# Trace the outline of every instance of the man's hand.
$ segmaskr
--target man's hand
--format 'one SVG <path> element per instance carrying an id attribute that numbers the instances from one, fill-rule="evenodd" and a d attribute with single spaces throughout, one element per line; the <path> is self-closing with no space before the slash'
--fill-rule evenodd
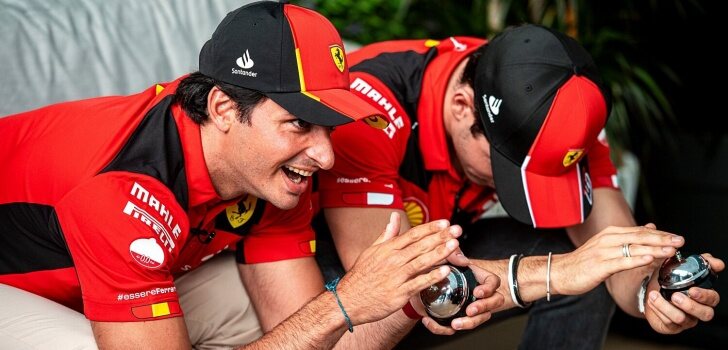
<path id="1" fill-rule="evenodd" d="M 446 220 L 435 221 L 415 227 L 398 236 L 400 222 L 399 213 L 393 213 L 390 218 L 390 222 L 374 244 L 363 252 L 349 272 L 343 277 L 337 289 L 341 302 L 355 325 L 379 320 L 402 308 L 413 295 L 446 277 L 450 269 L 444 266 L 432 269 L 441 261 L 451 254 L 458 246 L 457 238 L 463 233 L 459 226 L 450 226 Z"/>
<path id="2" fill-rule="evenodd" d="M 426 328 L 435 334 L 444 335 L 452 335 L 458 330 L 466 330 L 473 329 L 490 319 L 492 315 L 492 311 L 504 304 L 504 296 L 496 291 L 500 285 L 500 280 L 498 276 L 486 270 L 471 264 L 469 266 L 480 284 L 474 289 L 473 293 L 477 300 L 471 303 L 466 310 L 466 317 L 459 317 L 451 321 L 450 327 L 442 326 L 430 317 L 425 316 L 422 321 Z M 414 306 L 421 315 L 426 315 L 418 294 L 411 299 Z"/>
<path id="3" fill-rule="evenodd" d="M 714 290 L 695 287 L 688 289 L 689 297 L 682 293 L 674 293 L 669 301 L 665 300 L 659 292 L 659 286 L 657 282 L 658 270 L 653 273 L 652 279 L 649 283 L 645 311 L 645 317 L 653 329 L 661 334 L 675 334 L 695 326 L 699 320 L 705 322 L 711 320 L 714 315 L 714 309 L 720 300 L 719 294 Z M 716 273 L 721 272 L 725 267 L 724 261 L 715 258 L 710 254 L 706 253 L 701 255 L 709 262 L 712 271 Z"/>
<path id="4" fill-rule="evenodd" d="M 573 252 L 560 255 L 554 255 L 551 276 L 551 287 L 553 292 L 565 295 L 577 295 L 591 290 L 614 274 L 619 272 L 633 269 L 651 264 L 655 259 L 667 258 L 674 255 L 677 248 L 684 244 L 684 238 L 673 234 L 656 230 L 653 225 L 633 227 L 608 227 L 591 238 Z M 631 257 L 624 257 L 623 252 L 623 244 L 629 244 L 629 250 Z"/>

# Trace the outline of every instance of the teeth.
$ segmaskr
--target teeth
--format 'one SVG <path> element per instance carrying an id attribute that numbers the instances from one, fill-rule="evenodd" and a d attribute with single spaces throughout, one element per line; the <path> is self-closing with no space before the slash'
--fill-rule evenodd
<path id="1" fill-rule="evenodd" d="M 290 166 L 286 165 L 285 167 L 290 171 L 305 177 L 308 177 L 313 175 L 313 172 L 311 171 L 307 171 L 300 169 L 294 168 Z"/>

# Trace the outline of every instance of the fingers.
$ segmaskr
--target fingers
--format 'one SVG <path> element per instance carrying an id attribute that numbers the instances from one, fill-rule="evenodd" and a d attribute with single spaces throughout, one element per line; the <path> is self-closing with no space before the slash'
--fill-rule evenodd
<path id="1" fill-rule="evenodd" d="M 432 333 L 438 335 L 451 335 L 455 333 L 454 329 L 449 327 L 443 326 L 439 324 L 433 319 L 429 317 L 424 317 L 422 320 L 423 325 Z"/>
<path id="2" fill-rule="evenodd" d="M 405 247 L 401 248 L 400 253 L 408 261 L 431 251 L 444 244 L 448 244 L 448 249 L 453 248 L 447 253 L 452 253 L 458 245 L 456 238 L 462 234 L 462 227 L 455 225 L 457 226 L 451 226 L 437 232 L 423 236 L 420 240 L 413 242 Z M 443 261 L 448 255 L 441 257 Z"/>
<path id="3" fill-rule="evenodd" d="M 449 226 L 449 222 L 446 220 L 437 220 L 414 227 L 394 238 L 392 241 L 396 249 L 402 249 L 429 236 L 439 232 L 445 229 Z"/>
<path id="4" fill-rule="evenodd" d="M 453 229 L 453 226 L 449 230 L 445 230 L 440 235 L 428 237 L 422 241 L 414 244 L 399 253 L 408 261 L 405 272 L 410 275 L 419 273 L 441 263 L 445 258 L 452 254 L 458 248 L 459 244 L 458 240 L 453 238 L 447 238 L 451 233 L 446 232 Z"/>
<path id="5" fill-rule="evenodd" d="M 692 299 L 682 293 L 674 293 L 671 297 L 671 302 L 686 313 L 704 322 L 710 321 L 714 315 L 714 308 L 708 304 L 704 304 Z M 693 293 L 703 294 L 706 298 L 708 303 L 713 303 L 714 296 L 712 295 L 708 297 L 707 294 L 713 294 L 717 295 L 716 291 L 702 289 L 701 291 L 696 291 L 700 288 L 690 288 L 697 290 Z"/>
<path id="6" fill-rule="evenodd" d="M 606 270 L 610 275 L 622 271 L 629 270 L 651 264 L 655 258 L 650 255 L 643 255 L 637 256 L 633 255 L 632 257 L 625 258 L 620 253 L 619 257 L 612 259 L 604 261 L 603 266 L 606 267 Z"/>
<path id="7" fill-rule="evenodd" d="M 460 248 L 456 248 L 454 252 L 447 257 L 447 261 L 452 264 L 456 266 L 467 266 L 470 264 L 470 260 L 465 256 Z"/>
<path id="8" fill-rule="evenodd" d="M 451 321 L 451 327 L 456 330 L 468 330 L 473 329 L 487 321 L 492 317 L 492 313 L 488 311 L 480 313 L 473 316 L 463 317 L 457 318 Z"/>
<path id="9" fill-rule="evenodd" d="M 472 317 L 476 316 L 480 314 L 490 313 L 503 305 L 505 298 L 501 293 L 495 293 L 484 299 L 478 299 L 470 304 L 466 309 L 466 315 Z"/>
<path id="10" fill-rule="evenodd" d="M 674 256 L 677 251 L 676 247 L 666 246 L 651 246 L 636 244 L 631 244 L 627 243 L 629 252 L 631 257 L 650 256 L 657 258 L 666 258 Z M 612 247 L 610 250 L 615 257 L 624 257 L 622 249 L 623 249 L 621 245 L 620 247 Z"/>
<path id="11" fill-rule="evenodd" d="M 480 284 L 476 286 L 473 293 L 476 298 L 483 298 L 488 297 L 494 294 L 500 286 L 500 278 L 496 275 L 486 270 L 472 264 L 470 267 L 474 274 L 476 278 Z"/>
<path id="12" fill-rule="evenodd" d="M 680 236 L 674 235 L 666 232 L 654 230 L 645 230 L 643 227 L 641 230 L 608 234 L 603 236 L 602 246 L 620 246 L 623 244 L 627 244 L 648 246 L 657 247 L 681 247 L 684 243 L 684 238 Z"/>
<path id="13" fill-rule="evenodd" d="M 723 271 L 725 267 L 725 263 L 720 259 L 714 257 L 709 253 L 705 253 L 701 255 L 708 261 L 711 270 L 717 273 Z"/>
<path id="14" fill-rule="evenodd" d="M 438 268 L 434 269 L 428 273 L 422 274 L 402 284 L 403 289 L 407 295 L 413 295 L 430 286 L 444 279 L 450 272 L 450 268 L 446 266 L 439 266 Z"/>
<path id="15" fill-rule="evenodd" d="M 676 326 L 682 329 L 694 327 L 697 323 L 697 318 L 684 312 L 675 305 L 662 298 L 657 291 L 650 291 L 648 305 L 652 308 L 668 328 L 673 328 Z M 674 293 L 671 300 L 681 300 L 678 305 L 685 304 L 687 297 L 680 293 Z M 684 298 L 682 300 L 678 294 L 679 294 Z"/>

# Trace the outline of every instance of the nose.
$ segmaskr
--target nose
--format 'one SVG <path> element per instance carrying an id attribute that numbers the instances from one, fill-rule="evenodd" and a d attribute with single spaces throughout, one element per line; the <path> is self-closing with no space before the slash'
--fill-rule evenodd
<path id="1" fill-rule="evenodd" d="M 312 132 L 313 137 L 312 137 L 310 146 L 306 149 L 306 155 L 315 161 L 320 169 L 327 170 L 333 166 L 334 162 L 334 154 L 330 136 L 330 129 L 323 126 L 314 126 Z"/>

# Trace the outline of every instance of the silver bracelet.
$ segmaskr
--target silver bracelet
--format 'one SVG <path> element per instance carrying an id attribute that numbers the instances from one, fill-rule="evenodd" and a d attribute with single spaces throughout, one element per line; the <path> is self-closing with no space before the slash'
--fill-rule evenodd
<path id="1" fill-rule="evenodd" d="M 638 311 L 643 314 L 645 313 L 645 299 L 647 287 L 652 276 L 652 273 L 648 275 L 642 280 L 640 288 L 637 295 Z"/>
<path id="2" fill-rule="evenodd" d="M 552 252 L 549 252 L 547 262 L 546 284 L 546 299 L 549 303 L 550 301 L 551 296 L 550 287 L 550 274 L 551 266 Z"/>

